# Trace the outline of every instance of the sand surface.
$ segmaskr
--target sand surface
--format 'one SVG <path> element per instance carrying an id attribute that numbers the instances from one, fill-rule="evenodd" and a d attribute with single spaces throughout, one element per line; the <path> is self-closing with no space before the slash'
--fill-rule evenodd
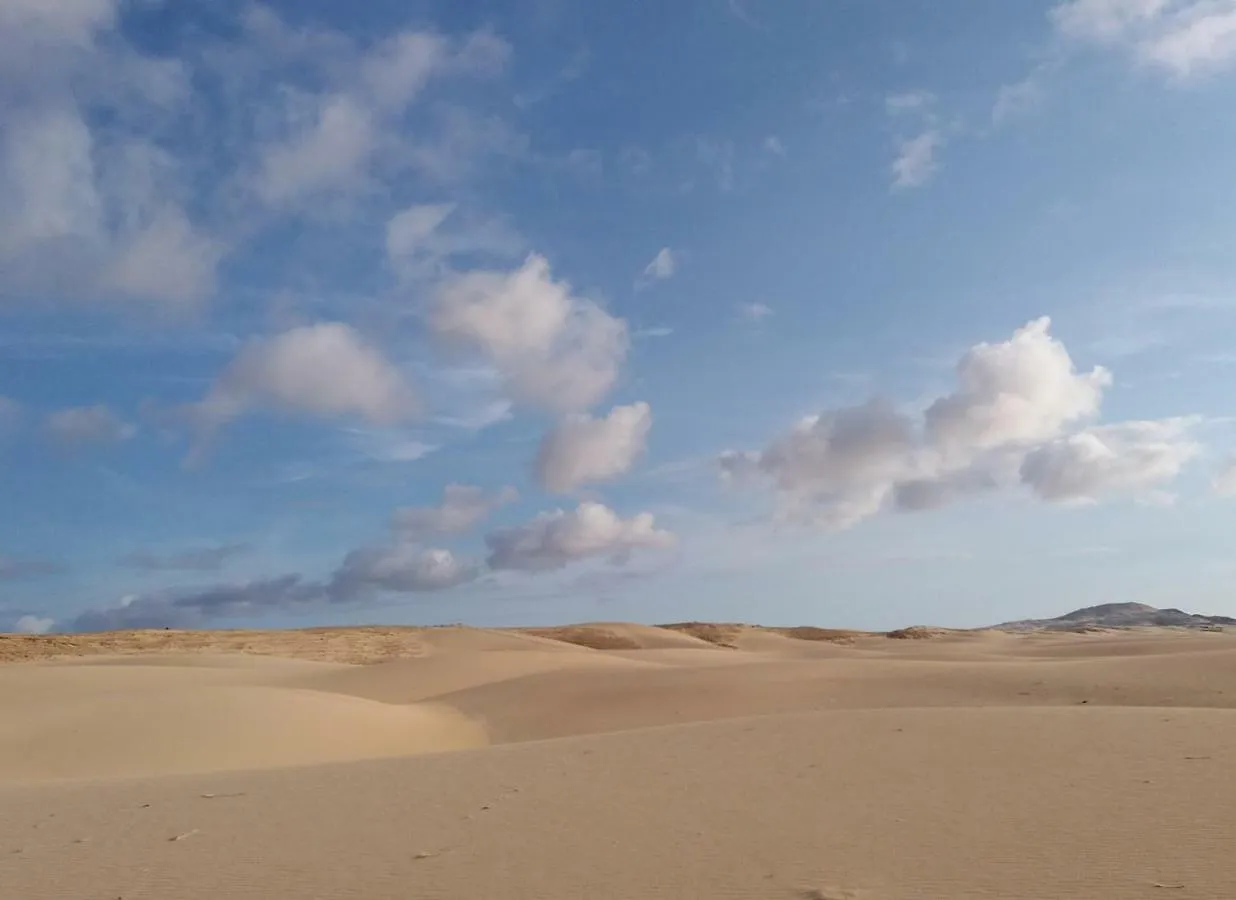
<path id="1" fill-rule="evenodd" d="M 0 897 L 4 900 L 204 900 L 218 898 L 354 900 L 628 900 L 634 898 L 885 900 L 1188 898 L 1236 899 L 1236 634 L 1158 630 L 1100 634 L 931 633 L 922 639 L 691 624 L 670 629 L 602 622 L 563 629 L 319 629 L 302 632 L 142 633 L 53 638 L 0 637 L 0 716 Z"/>

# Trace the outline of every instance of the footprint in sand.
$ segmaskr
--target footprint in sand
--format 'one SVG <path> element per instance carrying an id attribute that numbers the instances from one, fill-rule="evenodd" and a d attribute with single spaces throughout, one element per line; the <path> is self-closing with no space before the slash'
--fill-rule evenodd
<path id="1" fill-rule="evenodd" d="M 799 892 L 799 900 L 862 900 L 862 895 L 856 890 L 834 887 L 808 889 Z"/>

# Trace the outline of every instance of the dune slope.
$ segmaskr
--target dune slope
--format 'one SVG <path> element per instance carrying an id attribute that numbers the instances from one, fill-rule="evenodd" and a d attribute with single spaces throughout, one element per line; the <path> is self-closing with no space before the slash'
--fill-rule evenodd
<path id="1" fill-rule="evenodd" d="M 1229 898 L 1236 895 L 1236 857 L 1230 851 L 1236 712 L 1088 708 L 865 710 L 742 719 L 516 745 L 417 758 L 286 770 L 9 789 L 0 794 L 3 895 L 43 900 L 112 896 L 133 900 L 240 898 L 571 898 L 863 898 L 867 900 L 938 900 L 942 898 Z"/>
<path id="2" fill-rule="evenodd" d="M 538 633 L 451 629 L 401 633 L 391 661 L 366 666 L 215 654 L 200 635 L 193 653 L 176 655 L 164 640 L 157 656 L 91 657 L 0 667 L 0 895 L 28 900 L 231 898 L 382 900 L 425 898 L 735 898 L 804 900 L 1236 898 L 1236 642 L 1232 635 L 1157 631 L 1080 635 L 950 634 L 912 642 L 857 635 L 840 643 L 727 625 L 728 649 L 603 622 L 564 637 L 623 637 L 625 649 L 601 650 Z M 305 646 L 320 661 L 321 646 L 277 635 L 279 648 Z M 332 658 L 349 655 L 345 634 L 332 633 Z M 223 636 L 219 649 L 235 650 L 236 636 Z M 356 637 L 372 653 L 374 631 Z M 250 653 L 268 648 L 250 634 Z"/>

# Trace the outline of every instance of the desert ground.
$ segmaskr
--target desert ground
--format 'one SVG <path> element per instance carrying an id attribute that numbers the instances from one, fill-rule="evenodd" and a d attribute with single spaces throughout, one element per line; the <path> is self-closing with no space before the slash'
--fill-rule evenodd
<path id="1" fill-rule="evenodd" d="M 88 636 L 0 636 L 0 809 L 0 897 L 4 900 L 635 900 L 641 898 L 720 900 L 1033 900 L 1137 898 L 1236 900 L 1236 634 L 1160 629 L 1080 634 L 912 631 L 886 635 L 693 623 L 675 627 L 605 624 L 523 630 L 368 628 L 265 632 L 138 632 Z"/>

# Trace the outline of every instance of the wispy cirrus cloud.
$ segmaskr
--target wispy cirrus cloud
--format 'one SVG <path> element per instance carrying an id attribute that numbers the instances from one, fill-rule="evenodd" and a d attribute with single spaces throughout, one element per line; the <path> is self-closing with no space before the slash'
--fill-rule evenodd
<path id="1" fill-rule="evenodd" d="M 1231 0 L 1068 0 L 1051 9 L 1050 18 L 1058 34 L 1066 39 L 1096 46 L 1116 48 L 1129 54 L 1141 64 L 1158 69 L 1178 79 L 1220 72 L 1236 64 L 1236 3 Z"/>
<path id="2" fill-rule="evenodd" d="M 936 112 L 937 97 L 933 92 L 919 89 L 890 95 L 885 100 L 885 111 L 894 122 L 910 123 L 910 128 L 902 127 L 902 134 L 896 139 L 896 155 L 890 166 L 893 190 L 922 187 L 934 177 L 939 168 L 938 153 L 946 145 L 947 137 Z"/>
<path id="3" fill-rule="evenodd" d="M 636 288 L 644 288 L 656 282 L 672 278 L 677 271 L 678 261 L 676 256 L 670 247 L 663 247 L 656 254 L 649 263 L 645 266 L 636 282 Z"/>
<path id="4" fill-rule="evenodd" d="M 67 408 L 49 413 L 44 422 L 44 431 L 48 438 L 63 448 L 78 449 L 93 445 L 115 445 L 131 439 L 137 432 L 137 427 L 125 421 L 116 413 L 103 403 L 89 406 Z"/>

